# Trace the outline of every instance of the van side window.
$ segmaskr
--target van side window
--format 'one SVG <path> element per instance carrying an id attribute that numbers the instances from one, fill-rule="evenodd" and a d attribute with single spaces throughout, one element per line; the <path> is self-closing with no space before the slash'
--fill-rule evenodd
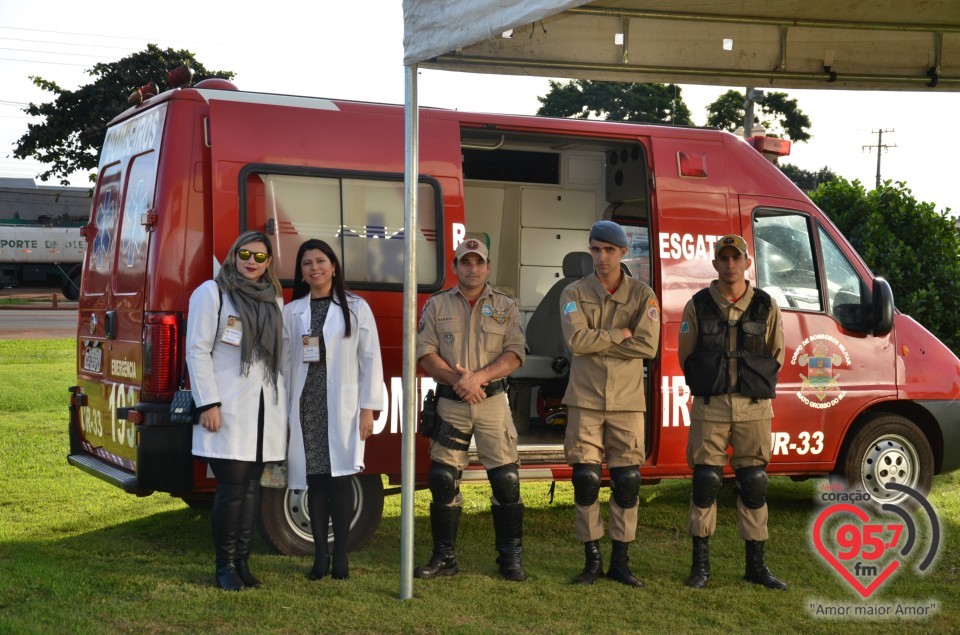
<path id="1" fill-rule="evenodd" d="M 292 280 L 296 265 L 296 256 L 300 243 L 309 238 L 318 238 L 330 244 L 340 257 L 348 286 L 359 289 L 380 287 L 385 284 L 402 284 L 404 271 L 404 189 L 402 179 L 332 175 L 328 174 L 313 176 L 257 173 L 247 179 L 249 206 L 263 205 L 266 218 L 275 219 L 277 230 L 276 267 L 281 280 Z M 418 286 L 438 287 L 441 281 L 437 232 L 439 189 L 433 182 L 421 182 L 418 194 L 417 269 Z"/>
<path id="2" fill-rule="evenodd" d="M 854 268 L 836 243 L 823 228 L 819 226 L 818 230 L 824 262 L 824 270 L 826 277 L 829 314 L 846 316 L 859 309 L 861 301 L 861 279 Z"/>
<path id="3" fill-rule="evenodd" d="M 808 217 L 801 215 L 765 211 L 757 214 L 754 220 L 754 231 L 758 287 L 767 291 L 782 308 L 822 311 L 823 305 L 819 288 Z"/>

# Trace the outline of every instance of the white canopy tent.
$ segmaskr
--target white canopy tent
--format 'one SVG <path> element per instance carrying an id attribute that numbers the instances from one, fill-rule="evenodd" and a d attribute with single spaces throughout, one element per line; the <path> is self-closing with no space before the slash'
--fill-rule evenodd
<path id="1" fill-rule="evenodd" d="M 526 0 L 403 0 L 406 92 L 405 236 L 416 236 L 416 206 L 418 162 L 417 66 L 447 70 L 632 82 L 688 83 L 767 88 L 797 88 L 936 91 L 960 91 L 960 3 L 955 0 L 875 0 L 871 2 L 824 0 Z M 403 455 L 401 518 L 401 599 L 412 598 L 414 459 L 414 425 L 417 416 L 414 341 L 416 324 L 415 241 L 405 241 Z"/>

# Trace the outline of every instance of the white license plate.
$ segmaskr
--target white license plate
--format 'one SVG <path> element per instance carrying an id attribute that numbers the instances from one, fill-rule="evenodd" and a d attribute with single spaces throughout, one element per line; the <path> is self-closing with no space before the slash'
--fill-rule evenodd
<path id="1" fill-rule="evenodd" d="M 83 370 L 100 373 L 101 372 L 102 364 L 102 357 L 103 349 L 99 347 L 87 347 L 85 350 L 83 365 Z"/>

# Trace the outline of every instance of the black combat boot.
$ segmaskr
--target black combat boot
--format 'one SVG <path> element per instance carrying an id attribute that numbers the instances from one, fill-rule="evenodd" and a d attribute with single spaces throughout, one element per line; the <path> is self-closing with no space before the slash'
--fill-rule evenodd
<path id="1" fill-rule="evenodd" d="M 251 550 L 251 544 L 255 529 L 257 516 L 259 509 L 259 495 L 260 485 L 259 480 L 251 480 L 248 484 L 244 497 L 240 528 L 238 534 L 236 568 L 237 572 L 245 587 L 256 588 L 260 586 L 260 582 L 250 571 L 248 563 Z"/>
<path id="2" fill-rule="evenodd" d="M 705 588 L 710 578 L 709 541 L 709 537 L 700 537 L 694 536 L 692 539 L 693 550 L 692 551 L 692 563 L 689 577 L 685 582 L 686 586 L 698 589 Z"/>
<path id="3" fill-rule="evenodd" d="M 764 541 L 748 541 L 745 542 L 746 550 L 746 556 L 745 579 L 750 582 L 761 585 L 769 589 L 778 590 L 786 590 L 787 584 L 777 579 L 765 565 Z"/>
<path id="4" fill-rule="evenodd" d="M 414 572 L 414 576 L 421 579 L 430 579 L 440 576 L 451 576 L 459 573 L 455 553 L 456 536 L 462 508 L 431 503 L 430 510 L 431 525 L 434 544 L 433 554 L 428 564 L 417 567 Z"/>
<path id="5" fill-rule="evenodd" d="M 522 526 L 524 505 L 520 503 L 502 505 L 493 505 L 492 510 L 495 532 L 495 545 L 499 555 L 497 559 L 500 575 L 509 581 L 522 581 L 526 579 L 526 575 L 521 566 L 522 536 Z"/>
<path id="6" fill-rule="evenodd" d="M 607 573 L 608 578 L 636 588 L 643 588 L 644 584 L 638 579 L 634 575 L 630 568 L 628 552 L 629 543 L 617 541 L 612 541 L 612 546 L 611 563 Z"/>
<path id="7" fill-rule="evenodd" d="M 603 576 L 603 570 L 602 558 L 599 546 L 599 540 L 589 541 L 584 543 L 585 563 L 583 571 L 573 579 L 573 584 L 593 584 L 597 578 Z"/>
<path id="8" fill-rule="evenodd" d="M 215 550 L 216 574 L 217 586 L 221 589 L 231 591 L 241 591 L 246 587 L 236 567 L 240 529 L 242 522 L 243 507 L 248 487 L 244 485 L 234 485 L 218 484 L 211 512 L 212 531 Z"/>

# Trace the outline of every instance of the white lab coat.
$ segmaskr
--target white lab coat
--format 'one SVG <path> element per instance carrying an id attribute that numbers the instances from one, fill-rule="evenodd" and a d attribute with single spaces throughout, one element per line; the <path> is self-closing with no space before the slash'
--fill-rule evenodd
<path id="1" fill-rule="evenodd" d="M 351 336 L 345 339 L 343 315 L 339 305 L 331 302 L 323 327 L 327 376 L 328 433 L 332 476 L 343 476 L 361 472 L 364 468 L 364 444 L 359 435 L 360 408 L 378 411 L 384 409 L 383 386 L 383 373 L 378 333 L 373 314 L 368 304 L 358 296 L 347 294 L 352 324 Z M 290 385 L 288 407 L 289 414 L 288 487 L 294 489 L 306 489 L 306 465 L 299 406 L 310 363 L 303 361 L 302 336 L 310 333 L 311 317 L 309 294 L 286 305 L 283 310 L 285 350 L 289 350 L 286 381 Z"/>
<path id="2" fill-rule="evenodd" d="M 246 377 L 240 371 L 240 347 L 220 342 L 228 316 L 239 316 L 228 293 L 222 294 L 222 309 L 216 281 L 202 283 L 191 295 L 187 323 L 186 352 L 193 398 L 198 407 L 220 401 L 221 429 L 217 432 L 210 432 L 200 425 L 193 426 L 193 454 L 202 457 L 251 461 L 256 461 L 259 402 L 262 390 L 264 403 L 263 458 L 265 462 L 285 460 L 287 436 L 286 415 L 286 391 L 282 376 L 278 376 L 278 394 L 264 381 L 265 365 L 259 360 L 253 362 Z M 218 307 L 221 318 L 217 324 Z M 278 305 L 282 307 L 282 299 L 278 298 Z"/>

